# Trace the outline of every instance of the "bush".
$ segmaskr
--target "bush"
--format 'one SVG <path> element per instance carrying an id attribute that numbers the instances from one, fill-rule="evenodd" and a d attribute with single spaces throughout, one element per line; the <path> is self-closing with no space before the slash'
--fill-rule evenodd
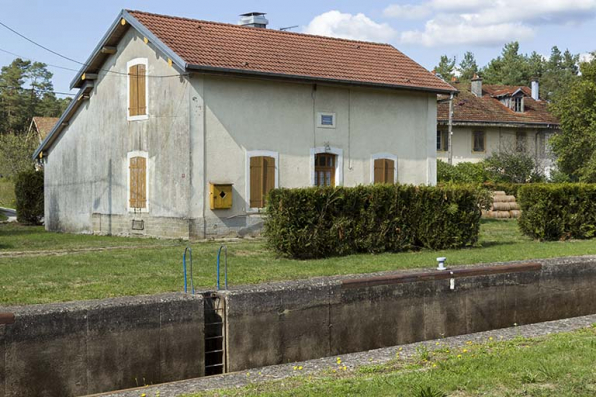
<path id="1" fill-rule="evenodd" d="M 596 185 L 590 184 L 536 184 L 521 187 L 519 191 L 519 203 L 522 210 L 522 214 L 519 220 L 519 226 L 522 232 L 530 237 L 542 240 L 562 240 L 572 238 L 580 239 L 593 238 L 596 234 Z"/>
<path id="2" fill-rule="evenodd" d="M 495 153 L 490 156 L 484 161 L 489 180 L 494 182 L 517 183 L 526 183 L 543 182 L 545 177 L 536 170 L 538 169 L 535 161 L 531 156 L 524 152 L 502 152 Z"/>
<path id="3" fill-rule="evenodd" d="M 17 219 L 20 223 L 31 224 L 39 224 L 44 215 L 44 176 L 43 171 L 23 171 L 17 175 L 15 182 L 16 208 L 17 214 Z"/>
<path id="4" fill-rule="evenodd" d="M 284 256 L 301 259 L 317 258 L 358 253 L 398 252 L 407 250 L 424 248 L 437 249 L 459 248 L 473 246 L 478 240 L 481 212 L 481 207 L 488 205 L 488 195 L 486 191 L 474 186 L 419 187 L 408 185 L 374 185 L 351 188 L 326 188 L 274 189 L 269 193 L 265 234 L 271 247 Z"/>
<path id="5" fill-rule="evenodd" d="M 488 175 L 485 169 L 484 162 L 473 163 L 469 162 L 462 162 L 455 165 L 451 165 L 441 160 L 437 160 L 437 182 L 469 183 L 483 183 L 488 179 Z"/>

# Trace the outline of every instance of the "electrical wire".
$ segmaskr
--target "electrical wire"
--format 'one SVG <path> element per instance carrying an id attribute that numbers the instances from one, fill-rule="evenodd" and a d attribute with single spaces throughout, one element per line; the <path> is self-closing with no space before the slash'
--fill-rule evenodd
<path id="1" fill-rule="evenodd" d="M 0 48 L 0 52 L 2 52 L 16 57 L 21 59 L 26 60 L 33 62 L 40 62 L 35 60 L 30 58 L 28 58 Z M 78 72 L 79 70 L 71 68 L 56 65 L 44 63 L 45 62 L 41 62 L 45 64 L 46 66 L 71 71 Z"/>
<path id="2" fill-rule="evenodd" d="M 48 90 L 44 90 L 38 89 L 34 87 L 30 88 L 19 87 L 11 86 L 6 86 L 0 85 L 0 89 L 19 90 L 24 91 L 28 91 L 32 90 L 41 93 L 51 93 L 61 95 L 74 96 L 77 94 Z"/>
<path id="3" fill-rule="evenodd" d="M 2 26 L 13 33 L 33 44 L 49 52 L 69 61 L 73 62 L 86 67 L 90 66 L 90 65 L 76 60 L 66 56 L 40 44 L 24 35 L 13 29 L 7 25 L 0 21 L 0 26 Z M 187 74 L 160 75 L 150 75 L 148 73 L 146 77 L 153 78 L 157 78 L 180 77 Z M 113 71 L 111 70 L 98 68 L 98 69 L 107 73 L 111 73 L 126 76 L 130 75 L 128 73 Z"/>

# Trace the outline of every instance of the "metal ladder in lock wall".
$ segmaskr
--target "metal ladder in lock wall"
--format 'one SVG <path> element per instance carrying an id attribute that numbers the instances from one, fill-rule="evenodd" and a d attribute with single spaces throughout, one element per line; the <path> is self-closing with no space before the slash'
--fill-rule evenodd
<path id="1" fill-rule="evenodd" d="M 226 353 L 225 301 L 224 298 L 215 294 L 205 294 L 204 299 L 204 318 L 205 332 L 205 376 L 227 373 Z"/>

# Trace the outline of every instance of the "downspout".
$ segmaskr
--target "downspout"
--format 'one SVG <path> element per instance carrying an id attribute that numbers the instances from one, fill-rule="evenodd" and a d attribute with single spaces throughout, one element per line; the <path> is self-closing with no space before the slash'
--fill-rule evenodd
<path id="1" fill-rule="evenodd" d="M 453 128 L 452 130 L 453 124 L 453 102 L 454 94 L 452 93 L 450 94 L 449 105 L 449 111 L 448 132 L 448 163 L 451 165 L 453 162 L 452 140 Z"/>

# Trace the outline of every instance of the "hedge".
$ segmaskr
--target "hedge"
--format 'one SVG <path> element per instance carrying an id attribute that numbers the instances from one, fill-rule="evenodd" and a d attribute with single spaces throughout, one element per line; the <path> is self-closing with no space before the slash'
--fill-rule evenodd
<path id="1" fill-rule="evenodd" d="M 21 223 L 30 224 L 39 224 L 44 215 L 44 175 L 43 171 L 24 171 L 18 174 L 15 180 L 15 189 L 16 203 L 17 221 Z"/>
<path id="2" fill-rule="evenodd" d="M 269 193 L 264 233 L 271 248 L 284 256 L 300 259 L 306 259 L 362 253 L 398 252 L 423 248 L 436 249 L 459 248 L 472 246 L 478 242 L 481 211 L 481 207 L 488 204 L 488 192 L 475 186 L 418 187 L 409 185 L 374 185 L 349 188 L 322 188 L 274 189 Z"/>
<path id="3" fill-rule="evenodd" d="M 533 238 L 543 240 L 586 239 L 596 237 L 596 184 L 570 184 L 535 184 L 522 186 L 519 190 L 518 202 L 522 210 L 522 214 L 519 220 L 519 227 L 524 234 Z"/>

